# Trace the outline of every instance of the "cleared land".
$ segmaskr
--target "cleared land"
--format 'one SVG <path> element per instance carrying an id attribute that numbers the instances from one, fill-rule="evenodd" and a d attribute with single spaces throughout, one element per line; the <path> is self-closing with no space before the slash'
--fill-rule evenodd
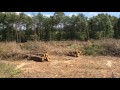
<path id="1" fill-rule="evenodd" d="M 37 62 L 30 60 L 25 59 L 21 59 L 17 60 L 17 56 L 14 61 L 12 58 L 13 57 L 3 60 L 1 58 L 0 63 L 1 63 L 5 65 L 10 65 L 15 67 L 11 69 L 14 71 L 17 70 L 14 74 L 9 73 L 6 75 L 5 75 L 4 71 L 3 74 L 0 74 L 0 77 L 10 77 L 31 78 L 120 78 L 120 59 L 119 57 L 107 56 L 88 56 L 82 55 L 78 57 L 66 56 L 67 52 L 74 50 L 87 44 L 91 42 L 83 42 L 67 41 L 62 42 L 46 42 L 48 43 L 42 42 L 35 42 L 32 44 L 30 44 L 34 42 L 29 42 L 20 45 L 23 45 L 19 47 L 18 49 L 17 47 L 15 52 L 26 53 L 29 51 L 32 51 L 38 48 L 37 50 L 46 51 L 49 55 L 50 61 L 48 62 Z M 12 44 L 17 46 L 19 45 L 14 43 L 10 44 L 9 42 L 9 45 L 13 46 Z M 2 67 L 1 70 L 9 70 L 5 72 L 7 72 L 10 70 L 8 69 L 2 69 L 5 67 Z M 8 51 L 16 49 L 14 45 L 14 49 L 13 49 L 12 48 Z M 100 42 L 101 41 L 96 41 L 96 43 Z M 1 56 L 3 54 L 3 51 L 0 52 L 2 52 Z M 20 47 L 21 47 L 23 48 L 21 50 Z M 0 56 L 4 59 L 4 57 Z M 116 42 L 119 43 L 119 41 Z M 3 44 L 2 42 L 1 46 Z M 27 46 L 29 48 L 26 48 Z M 7 49 L 6 52 L 8 52 Z M 7 67 L 10 68 L 12 67 Z M 26 47 L 25 46 L 26 44 Z M 19 49 L 19 52 L 18 50 Z"/>

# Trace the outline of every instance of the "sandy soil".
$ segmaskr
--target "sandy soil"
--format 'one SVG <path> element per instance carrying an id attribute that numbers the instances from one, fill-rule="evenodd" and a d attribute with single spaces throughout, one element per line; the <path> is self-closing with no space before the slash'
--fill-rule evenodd
<path id="1" fill-rule="evenodd" d="M 19 76 L 17 77 L 22 78 L 120 78 L 120 58 L 116 57 L 112 57 L 108 56 L 107 57 L 103 56 L 95 56 L 97 57 L 89 56 L 81 56 L 77 58 L 68 56 L 52 56 L 51 54 L 50 59 L 50 61 L 48 62 L 38 62 L 25 60 L 13 61 L 0 61 L 1 62 L 10 63 L 8 64 L 13 64 L 16 68 L 17 70 L 18 68 L 20 69 L 24 72 Z"/>

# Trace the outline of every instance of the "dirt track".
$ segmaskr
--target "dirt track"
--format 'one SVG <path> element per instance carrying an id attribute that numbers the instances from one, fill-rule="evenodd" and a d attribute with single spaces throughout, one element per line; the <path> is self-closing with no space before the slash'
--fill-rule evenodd
<path id="1" fill-rule="evenodd" d="M 77 58 L 65 56 L 51 56 L 50 58 L 50 62 L 39 62 L 23 60 L 19 61 L 1 61 L 4 62 L 9 63 L 15 65 L 17 70 L 18 69 L 20 69 L 24 72 L 18 77 L 25 78 L 113 78 L 111 77 L 115 78 L 120 77 L 120 58 L 114 57 L 109 57 L 99 56 L 95 57 L 91 56 L 81 56 Z"/>

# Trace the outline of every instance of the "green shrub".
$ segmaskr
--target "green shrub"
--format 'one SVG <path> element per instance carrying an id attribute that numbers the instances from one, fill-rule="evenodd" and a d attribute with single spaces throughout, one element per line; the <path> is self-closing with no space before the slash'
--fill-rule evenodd
<path id="1" fill-rule="evenodd" d="M 104 43 L 97 45 L 99 44 L 93 44 L 93 43 L 89 45 L 85 45 L 82 50 L 82 51 L 84 55 L 100 55 L 109 56 L 107 55 L 111 56 L 115 56 L 119 57 L 120 55 L 120 46 L 114 43 L 115 44 L 111 43 Z"/>
<path id="2" fill-rule="evenodd" d="M 90 45 L 84 46 L 83 50 L 82 50 L 84 55 L 105 55 L 105 48 L 99 45 L 94 44 Z"/>
<path id="3" fill-rule="evenodd" d="M 72 50 L 76 50 L 77 49 L 77 45 L 75 44 L 73 44 L 67 47 Z"/>

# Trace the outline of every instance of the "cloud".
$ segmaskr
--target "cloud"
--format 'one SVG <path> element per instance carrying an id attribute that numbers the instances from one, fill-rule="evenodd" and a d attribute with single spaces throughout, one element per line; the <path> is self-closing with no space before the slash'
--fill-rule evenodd
<path id="1" fill-rule="evenodd" d="M 79 14 L 75 13 L 71 13 L 67 15 L 71 17 L 73 15 L 77 16 Z"/>
<path id="2" fill-rule="evenodd" d="M 25 14 L 27 15 L 31 17 L 32 17 L 32 14 L 26 13 Z M 14 12 L 18 15 L 22 12 Z"/>
<path id="3" fill-rule="evenodd" d="M 98 12 L 89 12 L 88 15 L 89 17 L 96 16 L 100 13 Z"/>
<path id="4" fill-rule="evenodd" d="M 50 14 L 42 14 L 47 17 L 53 16 Z"/>
<path id="5" fill-rule="evenodd" d="M 30 17 L 32 17 L 32 15 L 30 14 L 26 14 Z"/>
<path id="6" fill-rule="evenodd" d="M 14 12 L 18 15 L 22 12 Z"/>
<path id="7" fill-rule="evenodd" d="M 14 12 L 18 15 L 22 12 Z M 5 13 L 7 12 L 3 12 L 1 13 Z"/>
<path id="8" fill-rule="evenodd" d="M 109 12 L 89 12 L 88 15 L 88 17 L 96 16 L 101 13 L 104 13 L 105 14 Z"/>

